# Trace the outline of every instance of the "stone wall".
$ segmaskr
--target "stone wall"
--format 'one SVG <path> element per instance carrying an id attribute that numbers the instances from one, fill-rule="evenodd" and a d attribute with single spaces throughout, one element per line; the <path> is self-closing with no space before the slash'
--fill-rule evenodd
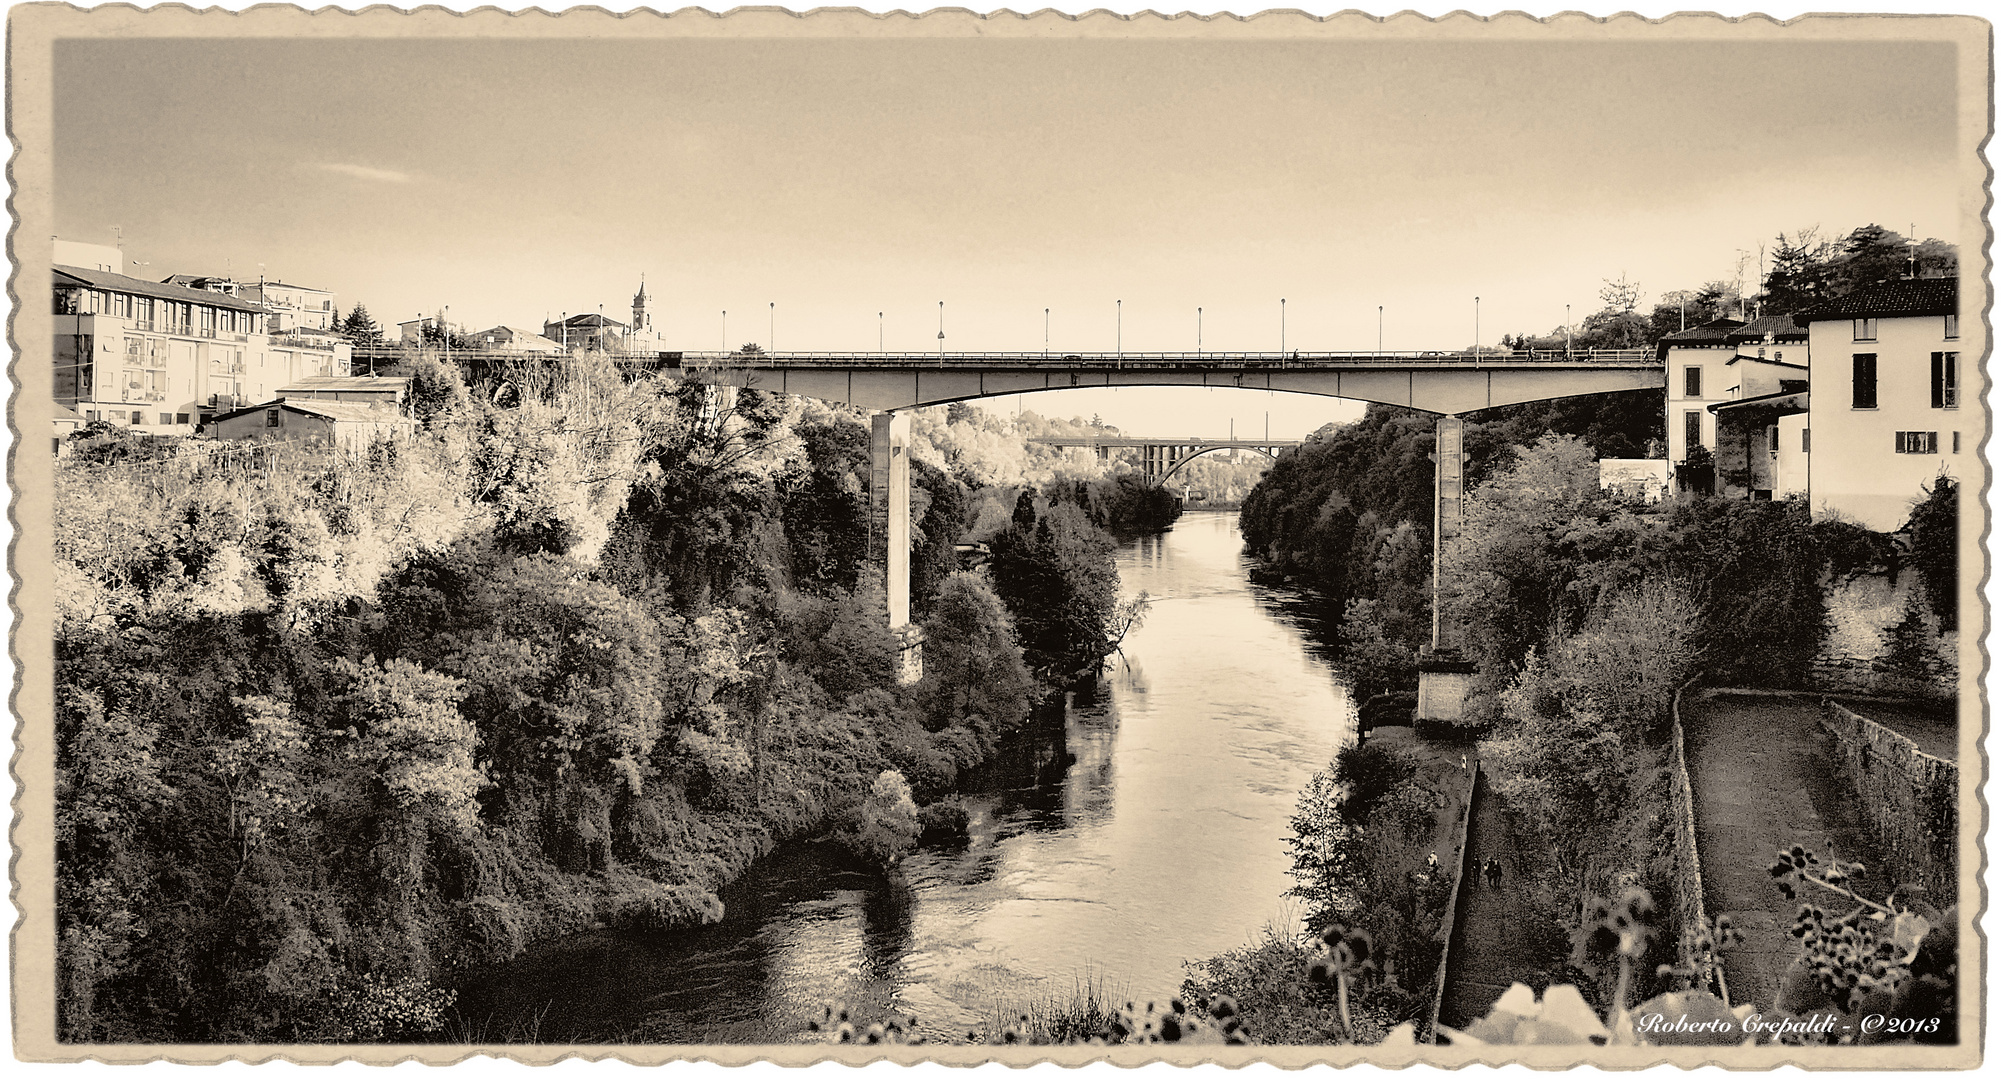
<path id="1" fill-rule="evenodd" d="M 1454 883 L 1448 897 L 1445 916 L 1437 934 L 1441 946 L 1427 1031 L 1423 1038 L 1432 1043 L 1438 1042 L 1438 1022 L 1451 962 L 1451 945 L 1458 923 L 1460 903 L 1467 866 L 1470 826 L 1483 786 L 1481 765 L 1474 761 L 1468 782 L 1465 806 L 1457 832 L 1456 852 L 1449 861 L 1454 873 Z"/>
<path id="2" fill-rule="evenodd" d="M 1885 875 L 1893 883 L 1923 885 L 1933 902 L 1944 908 L 1957 896 L 1958 799 L 1959 777 L 1955 763 L 1924 753 L 1911 740 L 1832 701 L 1823 702 L 1822 724 L 1838 742 L 1844 769 L 1858 797 L 1863 816 L 1889 865 L 1869 871 Z"/>
<path id="3" fill-rule="evenodd" d="M 1815 688 L 1832 691 L 1910 695 L 1936 695 L 1954 692 L 1958 684 L 1957 633 L 1939 633 L 1936 619 L 1926 607 L 1927 635 L 1935 661 L 1923 673 L 1894 671 L 1886 661 L 1888 632 L 1905 618 L 1907 602 L 1915 590 L 1922 595 L 1922 577 L 1912 568 L 1894 576 L 1884 572 L 1859 574 L 1827 587 L 1828 633 L 1820 652 L 1811 663 L 1811 678 Z"/>
<path id="4" fill-rule="evenodd" d="M 1690 687 L 1683 687 L 1674 697 L 1670 755 L 1668 764 L 1670 813 L 1673 820 L 1673 848 L 1674 860 L 1673 893 L 1669 900 L 1669 933 L 1677 943 L 1678 963 L 1691 968 L 1708 967 L 1713 977 L 1713 991 L 1727 1003 L 1729 997 L 1722 966 L 1713 962 L 1714 957 L 1692 955 L 1683 932 L 1708 925 L 1697 841 L 1694 797 L 1687 767 L 1680 707 L 1683 695 Z"/>

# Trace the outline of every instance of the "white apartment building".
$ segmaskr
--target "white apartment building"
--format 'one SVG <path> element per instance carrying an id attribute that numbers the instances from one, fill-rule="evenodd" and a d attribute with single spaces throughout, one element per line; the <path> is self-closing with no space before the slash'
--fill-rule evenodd
<path id="1" fill-rule="evenodd" d="M 1976 444 L 1985 427 L 1977 396 L 1977 362 L 1985 348 L 1977 298 L 1971 318 L 1963 318 L 1957 278 L 1887 281 L 1808 309 L 1794 317 L 1809 333 L 1811 352 L 1822 368 L 1809 412 L 1812 443 L 1810 497 L 1815 517 L 1839 515 L 1881 532 L 1901 528 L 1926 487 L 1942 475 L 1979 481 Z"/>
<path id="2" fill-rule="evenodd" d="M 91 421 L 105 421 L 155 434 L 191 434 L 204 417 L 269 398 L 281 388 L 309 377 L 350 375 L 350 347 L 325 337 L 276 333 L 265 305 L 230 294 L 132 278 L 117 272 L 75 265 L 53 266 L 55 400 Z"/>

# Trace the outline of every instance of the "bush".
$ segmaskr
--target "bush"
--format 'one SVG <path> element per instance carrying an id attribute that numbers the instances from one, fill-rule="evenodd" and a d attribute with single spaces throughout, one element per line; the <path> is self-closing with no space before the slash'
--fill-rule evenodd
<path id="1" fill-rule="evenodd" d="M 904 777 L 893 770 L 886 770 L 878 775 L 862 804 L 854 823 L 837 832 L 836 841 L 859 858 L 876 866 L 892 866 L 914 847 L 921 829 L 918 811 Z"/>
<path id="2" fill-rule="evenodd" d="M 925 846 L 962 846 L 970 840 L 969 828 L 970 817 L 961 800 L 954 797 L 921 807 L 919 811 L 920 834 L 919 843 Z"/>
<path id="3" fill-rule="evenodd" d="M 1341 815 L 1352 824 L 1359 824 L 1370 817 L 1379 802 L 1398 786 L 1410 780 L 1417 771 L 1417 760 L 1403 748 L 1376 742 L 1363 742 L 1342 748 L 1336 755 L 1333 779 L 1345 789 L 1345 797 L 1341 805 Z"/>

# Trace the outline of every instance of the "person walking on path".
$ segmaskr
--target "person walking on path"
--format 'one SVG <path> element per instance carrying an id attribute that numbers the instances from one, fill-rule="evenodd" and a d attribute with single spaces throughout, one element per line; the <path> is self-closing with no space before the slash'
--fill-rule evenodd
<path id="1" fill-rule="evenodd" d="M 1490 888 L 1500 888 L 1502 873 L 1501 865 L 1498 859 L 1490 857 L 1485 864 L 1485 872 Z"/>

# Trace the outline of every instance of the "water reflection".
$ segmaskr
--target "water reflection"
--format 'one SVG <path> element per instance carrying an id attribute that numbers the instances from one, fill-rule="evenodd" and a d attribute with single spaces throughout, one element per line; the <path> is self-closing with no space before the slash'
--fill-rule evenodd
<path id="1" fill-rule="evenodd" d="M 653 935 L 586 935 L 539 951 L 461 998 L 467 1013 L 531 1031 L 541 1041 L 786 1041 L 805 1037 L 806 1023 L 829 998 L 848 1002 L 864 1021 L 891 1012 L 914 1016 L 935 1036 L 959 1035 L 1032 998 L 1064 993 L 1086 975 L 1104 976 L 1139 998 L 1164 998 L 1179 988 L 1183 962 L 1237 947 L 1285 910 L 1287 824 L 1298 792 L 1353 729 L 1353 709 L 1326 654 L 1313 639 L 1328 623 L 1315 599 L 1248 581 L 1232 514 L 1190 514 L 1169 534 L 1130 541 L 1118 553 L 1124 589 L 1157 597 L 1153 609 L 1101 682 L 1018 735 L 997 759 L 967 778 L 971 840 L 959 850 L 920 850 L 891 875 L 857 871 L 808 843 L 782 848 L 723 894 L 729 916 L 718 926 Z"/>

